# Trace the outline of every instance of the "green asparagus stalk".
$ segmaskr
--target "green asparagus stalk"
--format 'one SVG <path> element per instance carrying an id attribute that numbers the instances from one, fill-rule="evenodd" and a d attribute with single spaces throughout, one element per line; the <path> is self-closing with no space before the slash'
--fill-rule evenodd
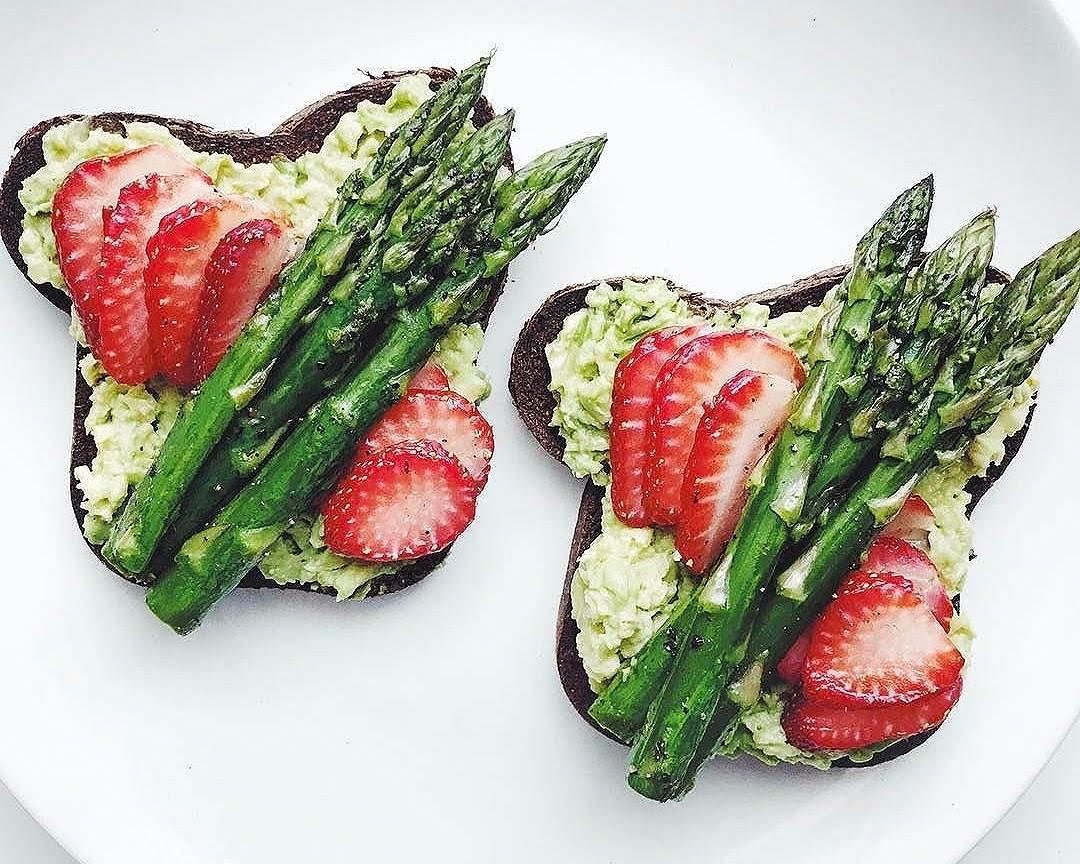
<path id="1" fill-rule="evenodd" d="M 698 591 L 684 588 L 683 595 L 675 605 L 668 618 L 634 656 L 631 664 L 625 665 L 594 701 L 589 710 L 589 715 L 607 731 L 626 744 L 631 744 L 645 723 L 647 711 L 658 694 L 682 646 L 689 637 L 690 629 L 698 609 Z"/>
<path id="2" fill-rule="evenodd" d="M 475 272 L 468 277 L 455 277 L 417 305 L 399 311 L 373 355 L 339 390 L 317 403 L 279 446 L 256 475 L 202 531 L 188 540 L 181 548 L 172 567 L 147 592 L 146 602 L 154 614 L 181 634 L 190 632 L 214 603 L 234 589 L 276 539 L 329 483 L 361 432 L 372 424 L 404 391 L 413 372 L 426 360 L 462 305 L 467 294 L 476 288 L 482 274 Z"/>
<path id="3" fill-rule="evenodd" d="M 639 791 L 666 800 L 682 788 L 718 704 L 726 678 L 720 671 L 737 663 L 758 602 L 779 557 L 791 540 L 787 526 L 771 525 L 772 532 L 763 539 L 761 522 L 751 503 L 722 562 L 703 589 L 700 610 L 691 627 L 688 646 L 678 658 L 632 756 L 631 783 Z M 896 330 L 911 332 L 911 337 L 897 346 L 896 380 L 901 383 L 910 378 L 920 382 L 935 375 L 943 350 L 955 343 L 955 331 L 944 324 L 966 322 L 976 307 L 994 241 L 993 213 L 987 212 L 975 218 L 928 258 L 899 294 L 900 301 L 891 317 L 901 322 Z M 760 554 L 761 543 L 771 543 L 772 557 L 763 560 Z M 783 435 L 773 464 L 784 465 Z M 867 377 L 859 383 L 864 394 L 872 394 Z M 821 427 L 818 438 L 828 440 L 830 427 Z M 762 489 L 768 490 L 775 473 L 770 471 Z"/>
<path id="4" fill-rule="evenodd" d="M 434 175 L 403 198 L 390 219 L 384 236 L 330 288 L 322 309 L 274 364 L 266 385 L 242 411 L 192 481 L 155 557 L 155 570 L 170 560 L 184 540 L 196 533 L 263 462 L 292 421 L 328 391 L 362 357 L 362 340 L 390 310 L 403 306 L 428 289 L 457 254 L 463 230 L 491 204 L 482 190 L 490 189 L 494 175 L 504 161 L 514 117 L 510 111 L 447 149 Z M 426 242 L 423 262 L 415 260 Z M 396 278 L 407 269 L 408 279 Z"/>
<path id="5" fill-rule="evenodd" d="M 197 532 L 267 457 L 289 423 L 362 359 L 362 351 L 352 350 L 345 364 L 335 354 L 328 357 L 316 346 L 311 350 L 293 349 L 292 354 L 301 353 L 301 363 L 281 362 L 282 369 L 294 370 L 276 377 L 240 416 L 222 443 L 214 450 L 193 483 L 155 558 L 155 570 L 165 570 L 182 542 Z M 467 250 L 487 249 L 489 268 L 496 272 L 534 239 L 543 225 L 536 219 L 560 196 L 565 196 L 580 183 L 576 178 L 581 171 L 590 171 L 599 153 L 597 139 L 585 139 L 543 154 L 525 169 L 500 182 L 493 206 L 501 206 L 502 223 L 494 225 L 495 210 L 489 211 L 467 231 L 473 238 L 465 244 Z M 354 323 L 380 304 L 379 296 L 395 298 L 394 305 L 401 305 L 400 297 L 413 297 L 429 286 L 433 274 L 438 274 L 442 262 L 431 261 L 428 270 L 421 266 L 401 291 L 394 288 L 394 283 L 381 277 L 374 280 L 375 290 L 361 297 Z M 327 331 L 332 336 L 337 332 L 336 315 Z M 325 340 L 340 349 L 341 345 L 336 337 Z M 352 332 L 364 329 L 353 324 Z M 340 303 L 355 308 L 357 303 Z"/>
<path id="6" fill-rule="evenodd" d="M 151 471 L 134 489 L 111 531 L 102 553 L 112 565 L 133 574 L 144 571 L 171 517 L 195 475 L 248 396 L 324 292 L 327 280 L 340 272 L 355 247 L 365 247 L 404 194 L 430 174 L 437 161 L 464 122 L 480 94 L 488 62 L 485 58 L 448 82 L 404 124 L 385 140 L 367 168 L 356 172 L 343 183 L 336 200 L 295 261 L 283 271 L 277 288 L 271 293 L 172 428 Z"/>
<path id="7" fill-rule="evenodd" d="M 748 640 L 746 654 L 727 696 L 743 694 L 745 702 L 754 701 L 761 681 L 771 675 L 780 659 L 827 603 L 880 524 L 881 510 L 903 500 L 912 486 L 943 457 L 968 450 L 974 436 L 990 427 L 1016 387 L 1030 376 L 1043 352 L 1075 306 L 1080 288 L 1080 230 L 1029 263 L 1007 287 L 984 303 L 983 315 L 973 323 L 937 379 L 929 410 L 914 415 L 907 426 L 896 430 L 892 455 L 884 455 L 836 512 L 812 538 L 806 551 L 777 578 L 777 590 L 763 607 Z M 731 699 L 726 714 L 737 711 L 740 703 Z"/>
<path id="8" fill-rule="evenodd" d="M 866 374 L 869 382 L 850 412 L 850 420 L 840 425 L 845 431 L 867 422 L 868 414 L 880 419 L 886 408 L 896 411 L 902 405 L 919 402 L 933 383 L 940 357 L 952 346 L 974 305 L 971 301 L 983 282 L 981 278 L 972 279 L 970 274 L 984 274 L 992 248 L 993 218 L 988 211 L 977 216 L 920 265 L 904 283 L 895 306 L 885 306 L 890 315 L 879 314 L 881 321 L 869 340 L 873 350 L 867 355 Z M 664 638 L 650 641 L 634 659 L 635 674 L 597 699 L 590 711 L 595 719 L 621 739 L 629 742 L 644 724 L 647 707 L 657 693 L 656 680 L 663 681 L 689 629 L 696 608 L 687 612 L 685 603 L 671 615 Z M 858 466 L 868 450 L 849 462 L 843 471 L 835 470 L 834 481 L 846 479 Z M 818 496 L 811 491 L 806 500 L 816 510 Z M 825 466 L 831 462 L 833 442 L 826 447 Z M 856 439 L 848 430 L 847 437 L 862 449 L 864 438 Z M 883 402 L 877 395 L 884 391 L 891 401 Z"/>
<path id="9" fill-rule="evenodd" d="M 397 313 L 368 358 L 330 395 L 314 405 L 253 478 L 200 533 L 188 540 L 179 551 L 175 564 L 147 593 L 147 604 L 158 617 L 181 633 L 189 632 L 216 601 L 235 588 L 294 517 L 308 509 L 317 495 L 328 487 L 359 436 L 404 391 L 413 372 L 424 363 L 450 326 L 484 304 L 493 278 L 534 238 L 550 225 L 593 170 L 606 141 L 601 137 L 545 154 L 510 178 L 495 192 L 496 209 L 484 245 L 457 260 L 455 270 L 429 294 Z"/>
<path id="10" fill-rule="evenodd" d="M 992 211 L 984 211 L 956 233 L 918 267 L 906 284 L 896 313 L 883 321 L 872 337 L 872 350 L 864 385 L 845 420 L 833 428 L 821 460 L 809 483 L 801 525 L 812 527 L 813 520 L 866 459 L 874 455 L 887 435 L 908 418 L 912 410 L 929 396 L 942 361 L 965 330 L 976 305 L 956 292 L 983 290 L 985 272 L 993 246 L 994 224 Z M 963 277 L 969 273 L 981 274 L 976 282 Z M 796 530 L 796 537 L 806 533 Z"/>
<path id="11" fill-rule="evenodd" d="M 840 287 L 838 303 L 821 321 L 814 336 L 810 355 L 813 364 L 775 451 L 779 456 L 772 466 L 765 486 L 752 497 L 741 530 L 748 538 L 740 547 L 739 571 L 747 583 L 767 579 L 787 537 L 789 526 L 797 521 L 807 479 L 819 455 L 826 435 L 847 396 L 841 385 L 848 383 L 865 353 L 872 325 L 883 307 L 892 308 L 905 273 L 924 242 L 933 192 L 932 178 L 928 177 L 900 195 L 857 245 L 852 269 Z M 639 660 L 600 695 L 590 709 L 592 718 L 625 740 L 642 727 L 650 705 L 661 693 L 668 669 L 687 643 L 655 635 L 639 654 Z M 683 614 L 696 618 L 697 603 Z M 689 625 L 675 628 L 674 633 L 689 633 Z"/>
<path id="12" fill-rule="evenodd" d="M 975 317 L 968 324 L 936 375 L 934 390 L 923 405 L 909 413 L 906 423 L 897 425 L 880 459 L 811 540 L 807 551 L 777 578 L 777 590 L 766 600 L 749 636 L 745 658 L 734 675 L 678 794 L 688 792 L 698 766 L 709 757 L 743 707 L 756 701 L 762 682 L 768 680 L 785 652 L 828 602 L 842 578 L 854 564 L 884 517 L 905 498 L 912 486 L 946 454 L 963 453 L 976 435 L 990 426 L 1016 386 L 1028 378 L 1041 355 L 1075 305 L 1080 286 L 1080 235 L 1080 231 L 1054 246 L 1024 268 L 1008 286 L 988 285 Z"/>

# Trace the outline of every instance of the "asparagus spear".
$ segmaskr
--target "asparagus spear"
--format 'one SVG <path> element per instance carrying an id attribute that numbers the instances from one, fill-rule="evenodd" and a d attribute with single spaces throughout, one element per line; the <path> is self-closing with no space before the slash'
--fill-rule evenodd
<path id="1" fill-rule="evenodd" d="M 925 399 L 933 386 L 937 368 L 968 324 L 963 315 L 973 310 L 970 303 L 956 303 L 947 296 L 940 302 L 935 298 L 919 305 L 902 299 L 900 310 L 875 333 L 876 347 L 866 380 L 866 387 L 852 409 L 847 423 L 838 424 L 829 437 L 821 463 L 812 476 L 807 492 L 807 501 L 820 508 L 863 460 L 875 453 L 887 435 L 908 417 L 910 410 Z M 973 218 L 971 231 L 958 231 L 948 242 L 952 244 L 972 244 L 970 254 L 958 248 L 948 256 L 961 261 L 968 255 L 983 255 L 982 269 L 989 265 L 989 245 L 982 242 L 984 233 L 994 235 L 994 216 L 987 212 Z M 926 280 L 928 267 L 920 267 L 908 284 L 908 293 L 919 293 L 919 273 Z"/>
<path id="2" fill-rule="evenodd" d="M 766 599 L 748 637 L 745 657 L 731 676 L 732 683 L 721 696 L 716 711 L 682 781 L 672 790 L 675 797 L 688 793 L 698 769 L 714 752 L 717 742 L 724 739 L 743 707 L 756 703 L 762 681 L 770 677 L 784 653 L 825 604 L 870 537 L 855 532 L 849 538 L 849 548 L 855 550 L 845 564 L 842 558 L 834 558 L 833 565 L 842 567 L 831 581 L 814 578 L 819 587 L 807 600 L 793 600 L 773 593 Z M 934 372 L 930 387 L 920 389 L 918 404 L 908 404 L 905 414 L 890 425 L 894 437 L 886 449 L 906 456 L 915 454 L 907 449 L 907 439 L 949 399 L 949 394 L 963 389 L 979 346 L 984 355 L 1000 353 L 1012 336 L 1012 326 L 1020 319 L 1028 292 L 1013 287 L 1005 294 L 999 285 L 986 285 L 979 304 L 954 338 L 945 329 L 944 338 L 952 344 Z M 851 497 L 838 501 L 825 526 L 841 525 L 844 513 L 867 508 L 866 513 L 880 514 L 893 503 L 900 504 L 910 487 L 889 499 L 868 490 L 864 473 L 862 483 L 851 492 Z M 887 472 L 895 470 L 894 456 L 885 455 L 868 473 L 877 472 L 876 485 L 883 482 Z M 913 484 L 920 474 L 933 466 L 935 458 L 923 459 L 906 483 Z M 944 448 L 968 446 L 943 438 L 930 450 L 932 458 Z M 727 682 L 730 666 L 716 672 L 720 688 Z M 791 568 L 787 569 L 777 582 L 791 578 Z M 847 470 L 854 471 L 859 463 L 855 461 Z M 994 339 L 986 338 L 992 328 Z"/>
<path id="3" fill-rule="evenodd" d="M 328 487 L 357 438 L 404 390 L 412 374 L 428 357 L 448 327 L 485 303 L 492 280 L 526 244 L 550 225 L 590 174 L 603 149 L 605 138 L 593 138 L 543 155 L 503 183 L 495 194 L 496 210 L 490 221 L 491 231 L 482 246 L 457 260 L 454 274 L 443 279 L 433 292 L 397 313 L 369 357 L 334 393 L 314 405 L 253 478 L 202 531 L 183 544 L 174 566 L 147 593 L 147 604 L 158 617 L 181 633 L 189 632 L 216 601 L 235 588 L 294 517 L 308 508 L 318 493 Z"/>
<path id="4" fill-rule="evenodd" d="M 993 236 L 993 216 L 988 212 L 980 214 L 923 263 L 904 283 L 895 306 L 887 305 L 877 313 L 881 321 L 869 340 L 873 350 L 865 353 L 864 369 L 870 383 L 850 411 L 850 421 L 840 425 L 845 431 L 864 423 L 877 422 L 887 407 L 897 412 L 902 405 L 918 402 L 934 380 L 938 362 L 957 336 L 974 304 L 957 301 L 977 290 L 982 281 L 961 277 L 972 272 L 984 273 L 991 247 L 987 240 Z M 689 629 L 696 607 L 687 610 L 688 603 L 681 603 L 665 626 L 664 638 L 649 641 L 634 659 L 635 674 L 628 676 L 625 684 L 616 684 L 595 701 L 589 712 L 603 726 L 622 739 L 629 742 L 644 723 L 647 706 L 656 695 Z M 843 469 L 834 468 L 833 482 L 840 482 L 852 473 L 869 451 L 864 448 L 864 440 L 847 431 L 847 436 L 861 451 Z M 818 508 L 818 496 L 813 490 L 821 469 L 815 474 L 806 500 L 815 513 Z M 825 451 L 824 464 L 829 466 L 837 437 L 834 432 Z M 891 401 L 883 403 L 878 395 L 884 391 Z"/>
<path id="5" fill-rule="evenodd" d="M 755 702 L 762 682 L 772 675 L 780 658 L 831 598 L 839 582 L 855 562 L 878 526 L 877 514 L 890 502 L 901 502 L 915 482 L 938 462 L 940 453 L 964 452 L 975 436 L 990 426 L 1015 387 L 1031 374 L 1042 353 L 1072 311 L 1080 291 L 1080 232 L 1076 232 L 1024 267 L 1010 285 L 986 298 L 935 378 L 935 392 L 894 431 L 889 454 L 883 456 L 811 540 L 807 551 L 777 579 L 777 591 L 766 601 L 750 633 L 745 658 L 736 671 L 685 778 L 675 794 L 684 794 L 691 787 L 696 769 L 707 760 L 743 706 Z"/>
<path id="6" fill-rule="evenodd" d="M 344 362 L 332 355 L 320 362 L 310 360 L 320 350 L 317 346 L 304 354 L 299 365 L 283 360 L 281 368 L 296 370 L 271 380 L 267 390 L 238 418 L 228 436 L 213 452 L 196 477 L 155 557 L 155 570 L 166 569 L 182 542 L 202 528 L 213 514 L 265 460 L 290 422 L 363 358 L 354 350 Z M 586 139 L 548 152 L 500 184 L 493 205 L 503 204 L 501 224 L 494 225 L 495 211 L 487 211 L 478 224 L 468 227 L 467 249 L 477 250 L 491 243 L 487 252 L 493 272 L 533 241 L 544 226 L 536 217 L 577 182 L 574 178 L 584 165 L 591 166 L 598 155 L 596 139 Z M 399 288 L 384 278 L 376 279 L 374 292 L 365 292 L 358 303 L 342 303 L 358 310 L 350 331 L 363 330 L 355 322 L 380 304 L 379 296 L 393 298 L 394 306 L 426 289 L 440 262 L 431 260 L 429 268 L 417 267 L 411 280 Z M 339 348 L 333 319 L 325 342 Z"/>
<path id="7" fill-rule="evenodd" d="M 181 543 L 201 528 L 265 459 L 289 424 L 318 399 L 360 358 L 359 343 L 387 312 L 404 305 L 429 288 L 458 251 L 462 232 L 490 202 L 482 190 L 490 189 L 493 176 L 505 158 L 514 113 L 509 112 L 446 150 L 433 177 L 409 193 L 394 211 L 384 236 L 330 288 L 323 309 L 275 363 L 266 385 L 242 411 L 192 481 L 154 559 L 155 567 L 170 560 Z M 429 241 L 423 261 L 416 261 L 422 244 Z M 408 268 L 408 279 L 395 278 Z"/>
<path id="8" fill-rule="evenodd" d="M 343 183 L 336 200 L 296 260 L 283 271 L 278 286 L 264 302 L 171 430 L 152 469 L 134 490 L 113 527 L 102 554 L 112 565 L 132 573 L 141 573 L 196 472 L 225 431 L 241 405 L 322 294 L 328 278 L 340 272 L 354 247 L 379 235 L 384 218 L 407 191 L 427 176 L 464 122 L 480 94 L 488 62 L 485 58 L 448 82 L 404 124 L 385 140 L 367 168 L 356 172 Z"/>
<path id="9" fill-rule="evenodd" d="M 810 354 L 813 365 L 775 451 L 778 455 L 765 484 L 751 499 L 739 533 L 748 535 L 738 564 L 747 581 L 767 578 L 787 536 L 788 526 L 796 521 L 801 510 L 802 492 L 828 432 L 846 397 L 840 384 L 848 381 L 864 353 L 873 321 L 883 307 L 892 308 L 903 276 L 924 241 L 933 193 L 932 177 L 926 178 L 900 195 L 857 245 L 853 266 L 840 288 L 840 304 L 822 319 L 815 334 Z M 642 727 L 650 704 L 659 696 L 673 659 L 681 654 L 685 641 L 678 642 L 665 633 L 655 634 L 639 655 L 639 660 L 600 695 L 589 711 L 593 719 L 625 740 Z M 683 620 L 671 631 L 676 635 L 689 633 L 689 625 Z M 683 614 L 696 618 L 697 602 Z"/>
<path id="10" fill-rule="evenodd" d="M 681 788 L 715 711 L 725 680 L 720 670 L 736 663 L 761 592 L 791 537 L 787 530 L 776 530 L 767 538 L 775 552 L 768 560 L 760 556 L 761 524 L 751 503 L 722 562 L 702 591 L 701 608 L 691 627 L 688 646 L 679 657 L 632 754 L 631 783 L 638 791 L 664 800 Z M 989 212 L 979 215 L 927 258 L 902 292 L 893 316 L 904 323 L 898 329 L 911 329 L 913 336 L 898 346 L 903 368 L 916 371 L 918 381 L 933 375 L 944 348 L 954 343 L 954 331 L 947 326 L 940 330 L 934 322 L 966 321 L 976 305 L 993 247 L 993 215 Z M 775 462 L 784 464 L 784 450 L 778 449 Z M 822 427 L 818 437 L 828 439 L 830 428 Z M 771 487 L 768 477 L 762 489 Z M 745 552 L 747 541 L 755 545 Z M 747 560 L 755 569 L 746 568 Z"/>

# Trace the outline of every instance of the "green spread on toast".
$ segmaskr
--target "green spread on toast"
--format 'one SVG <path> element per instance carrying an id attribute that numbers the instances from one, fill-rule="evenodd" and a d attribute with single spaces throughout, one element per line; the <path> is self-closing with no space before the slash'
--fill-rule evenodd
<path id="1" fill-rule="evenodd" d="M 556 406 L 552 421 L 566 442 L 564 460 L 573 473 L 605 487 L 610 481 L 607 462 L 612 383 L 616 365 L 643 335 L 666 326 L 704 322 L 663 279 L 644 282 L 602 283 L 588 293 L 585 307 L 569 316 L 557 338 L 547 348 Z M 668 531 L 628 528 L 615 515 L 605 494 L 601 533 L 583 554 L 571 582 L 572 613 L 579 628 L 578 650 L 593 689 L 599 691 L 666 620 L 687 583 Z M 937 467 L 921 480 L 915 490 L 934 510 L 936 524 L 930 535 L 930 556 L 953 597 L 962 588 L 971 549 L 971 528 L 965 511 L 971 499 L 963 486 L 1004 458 L 1004 440 L 1024 427 L 1038 384 L 1032 377 L 1018 387 L 995 421 L 959 458 Z M 863 762 L 883 747 L 839 754 L 809 753 L 789 745 L 780 724 L 782 709 L 780 685 L 764 691 L 757 703 L 744 711 L 734 735 L 716 751 L 731 758 L 745 752 L 769 764 L 781 762 L 827 768 L 840 756 Z M 713 316 L 712 323 L 719 327 L 759 327 L 783 339 L 805 360 L 812 333 L 831 301 L 831 295 L 820 305 L 770 318 L 766 307 L 753 304 Z M 966 656 L 974 634 L 965 616 L 956 615 L 949 635 Z"/>
<path id="2" fill-rule="evenodd" d="M 83 118 L 52 128 L 43 137 L 44 166 L 24 181 L 18 197 L 25 210 L 19 248 L 32 281 L 65 289 L 51 227 L 52 200 L 57 188 L 74 167 L 85 160 L 159 143 L 177 150 L 209 175 L 220 192 L 257 198 L 286 214 L 299 234 L 309 234 L 333 198 L 340 183 L 355 170 L 366 165 L 387 135 L 408 119 L 431 93 L 426 74 L 403 76 L 383 105 L 365 101 L 341 117 L 318 150 L 296 158 L 243 166 L 227 154 L 195 152 L 159 123 L 125 122 L 123 134 L 95 129 Z M 83 357 L 79 371 L 91 389 L 91 407 L 84 426 L 98 449 L 90 464 L 73 469 L 82 499 L 84 535 L 97 546 L 105 541 L 112 521 L 133 486 L 145 476 L 187 397 L 178 390 L 163 384 L 124 386 L 109 377 L 91 355 Z M 339 599 L 365 596 L 373 579 L 397 568 L 364 564 L 332 554 L 322 541 L 321 520 L 313 514 L 298 519 L 270 550 L 260 566 L 264 576 L 281 585 L 298 584 L 332 589 Z M 477 403 L 490 393 L 490 381 L 475 363 L 485 337 L 479 325 L 457 325 L 441 340 L 432 359 L 446 370 L 452 389 Z M 85 345 L 79 321 L 73 317 L 71 333 Z"/>

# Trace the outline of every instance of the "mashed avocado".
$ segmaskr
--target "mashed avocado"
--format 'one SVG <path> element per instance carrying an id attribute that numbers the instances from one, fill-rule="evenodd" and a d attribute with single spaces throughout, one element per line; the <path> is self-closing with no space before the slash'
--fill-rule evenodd
<path id="1" fill-rule="evenodd" d="M 563 329 L 547 350 L 557 405 L 552 421 L 567 442 L 565 458 L 572 471 L 604 486 L 607 482 L 608 427 L 614 368 L 642 335 L 664 326 L 702 322 L 664 281 L 656 279 L 646 283 L 625 282 L 619 287 L 601 284 L 586 297 L 586 307 L 568 317 Z M 599 691 L 666 620 L 684 583 L 670 534 L 661 530 L 629 528 L 617 520 L 605 495 L 601 533 L 582 556 L 571 582 L 572 613 L 579 627 L 578 648 L 593 689 Z M 966 508 L 971 499 L 962 487 L 1004 457 L 1004 440 L 1024 426 L 1038 383 L 1031 379 L 1019 386 L 990 429 L 978 437 L 966 453 L 928 473 L 916 488 L 935 512 L 936 524 L 930 535 L 930 555 L 952 595 L 959 593 L 972 547 Z M 758 703 L 745 711 L 731 737 L 717 748 L 717 754 L 732 757 L 746 752 L 769 764 L 781 762 L 827 768 L 840 754 L 856 762 L 867 760 L 886 745 L 842 754 L 806 753 L 788 744 L 781 725 L 783 686 L 764 690 Z M 754 303 L 713 318 L 717 327 L 760 327 L 783 339 L 805 360 L 812 331 L 834 299 L 830 294 L 822 305 L 768 319 L 768 308 Z M 966 657 L 974 635 L 964 615 L 956 615 L 949 634 Z"/>
<path id="2" fill-rule="evenodd" d="M 967 570 L 972 543 L 967 511 L 971 497 L 963 488 L 971 478 L 985 475 L 991 465 L 999 463 L 1005 457 L 1004 440 L 1023 428 L 1037 393 L 1038 380 L 1032 377 L 1017 387 L 991 427 L 976 438 L 969 449 L 960 458 L 939 466 L 927 474 L 918 484 L 915 491 L 927 501 L 935 515 L 935 525 L 930 534 L 930 554 L 947 589 L 954 596 L 960 592 Z"/>
<path id="3" fill-rule="evenodd" d="M 481 402 L 491 394 L 491 384 L 489 378 L 477 365 L 477 359 L 484 342 L 484 331 L 480 325 L 475 323 L 469 325 L 455 324 L 437 346 L 432 358 L 447 374 L 452 389 L 475 403 Z"/>
<path id="4" fill-rule="evenodd" d="M 126 499 L 129 489 L 143 478 L 151 466 L 183 403 L 183 397 L 176 389 L 166 386 L 156 389 L 144 385 L 128 386 L 119 384 L 105 373 L 100 363 L 87 353 L 80 362 L 80 372 L 91 389 L 91 406 L 85 422 L 86 431 L 95 441 L 97 452 L 90 465 L 75 467 L 74 474 L 83 495 L 82 507 L 86 512 L 83 524 L 84 535 L 95 545 L 105 542 L 113 515 Z"/>
<path id="5" fill-rule="evenodd" d="M 25 181 L 18 196 L 25 210 L 19 247 L 32 281 L 65 289 L 51 228 L 52 199 L 60 183 L 80 161 L 159 143 L 174 148 L 206 172 L 220 192 L 258 198 L 287 215 L 299 235 L 310 233 L 346 177 L 369 161 L 387 135 L 405 121 L 431 93 L 427 75 L 411 75 L 400 80 L 383 106 L 365 101 L 343 116 L 317 152 L 304 154 L 297 159 L 245 166 L 225 154 L 194 152 L 158 123 L 126 123 L 123 135 L 95 129 L 82 119 L 53 128 L 43 138 L 45 165 Z M 124 386 L 110 378 L 89 354 L 80 363 L 81 374 L 91 388 L 91 406 L 85 425 L 98 450 L 90 465 L 77 467 L 74 472 L 82 496 L 83 532 L 92 543 L 101 544 L 106 539 L 112 519 L 130 491 L 147 473 L 187 397 L 169 386 Z M 371 566 L 333 555 L 322 540 L 321 521 L 313 514 L 299 518 L 272 548 L 260 566 L 265 576 L 281 584 L 316 585 L 333 589 L 340 600 L 365 595 L 373 578 L 395 569 L 390 566 Z M 485 336 L 478 324 L 453 326 L 436 348 L 435 360 L 446 370 L 452 388 L 477 403 L 490 393 L 490 381 L 475 364 Z M 86 344 L 78 320 L 73 315 L 71 333 L 78 343 Z"/>
<path id="6" fill-rule="evenodd" d="M 260 569 L 267 578 L 281 585 L 296 584 L 317 586 L 334 590 L 338 600 L 363 598 L 368 593 L 372 580 L 395 569 L 392 565 L 370 564 L 339 556 L 327 549 L 322 533 L 323 523 L 321 516 L 308 515 L 297 519 L 281 538 L 272 545 L 260 564 Z"/>
<path id="7" fill-rule="evenodd" d="M 615 675 L 624 659 L 635 655 L 668 616 L 678 589 L 679 574 L 673 540 L 669 533 L 646 528 L 632 528 L 622 523 L 613 512 L 609 494 L 603 500 L 602 532 L 581 557 L 577 573 L 571 583 L 572 614 L 581 628 L 576 645 L 594 690 Z"/>

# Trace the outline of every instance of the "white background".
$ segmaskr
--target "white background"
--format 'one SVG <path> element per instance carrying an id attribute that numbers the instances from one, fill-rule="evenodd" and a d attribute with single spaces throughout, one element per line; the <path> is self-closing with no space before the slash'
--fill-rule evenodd
<path id="1" fill-rule="evenodd" d="M 1073 864 L 1077 859 L 1078 844 L 1076 835 L 1075 814 L 1080 797 L 1080 727 L 1076 726 L 1051 762 L 1020 801 L 960 864 Z M 10 795 L 0 787 L 0 861 L 16 864 L 73 864 L 73 860 L 33 821 Z"/>
<path id="2" fill-rule="evenodd" d="M 1074 731 L 1058 755 L 1019 804 L 966 860 L 964 864 L 1002 864 L 1022 858 L 1036 863 L 1075 860 L 1078 850 L 1073 826 L 1067 823 L 1066 814 L 1075 812 L 1080 799 L 1076 790 L 1080 787 L 1080 731 Z M 0 861 L 16 861 L 20 864 L 70 864 L 70 858 L 24 814 L 8 795 L 0 803 Z M 176 88 L 192 87 L 191 82 L 178 80 Z M 1004 4 L 993 4 L 997 14 L 1003 14 Z M 254 98 L 269 98 L 256 90 L 252 94 Z M 1066 12 L 1073 13 L 1074 5 L 1070 4 Z M 49 6 L 49 2 L 41 2 L 42 9 Z M 180 78 L 185 70 L 177 70 Z M 0 37 L 10 39 L 10 33 Z"/>

